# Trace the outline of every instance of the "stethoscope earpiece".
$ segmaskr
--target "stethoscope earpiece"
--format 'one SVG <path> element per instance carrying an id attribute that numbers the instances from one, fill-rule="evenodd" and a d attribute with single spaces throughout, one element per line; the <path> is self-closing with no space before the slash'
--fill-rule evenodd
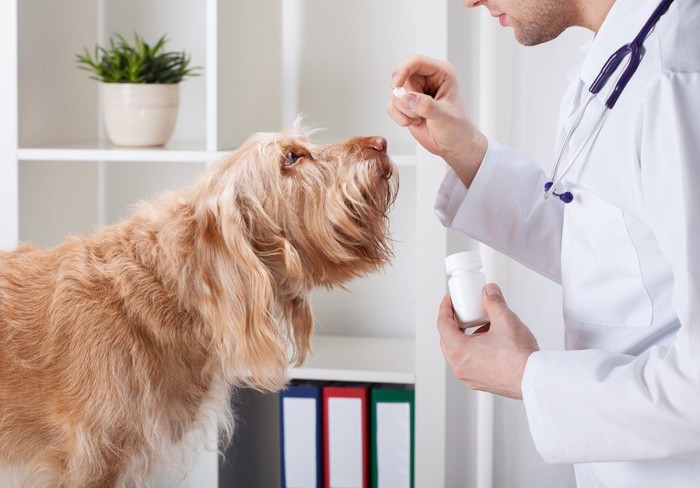
<path id="1" fill-rule="evenodd" d="M 554 193 L 554 195 L 559 197 L 562 202 L 566 204 L 571 203 L 573 200 L 573 196 L 571 192 L 567 191 L 563 193 L 559 195 L 559 194 Z"/>
<path id="2" fill-rule="evenodd" d="M 567 204 L 573 202 L 573 194 L 568 191 L 560 194 L 553 191 L 552 190 L 551 194 L 559 198 L 563 203 Z M 553 185 L 553 181 L 548 181 L 544 186 L 545 194 L 546 192 L 545 198 Z"/>

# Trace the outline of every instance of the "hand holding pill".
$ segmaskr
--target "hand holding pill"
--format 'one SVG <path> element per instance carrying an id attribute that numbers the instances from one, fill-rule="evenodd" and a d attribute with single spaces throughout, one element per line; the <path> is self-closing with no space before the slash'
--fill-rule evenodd
<path id="1" fill-rule="evenodd" d="M 387 106 L 387 114 L 399 125 L 407 128 L 415 140 L 430 152 L 441 157 L 452 168 L 463 183 L 469 187 L 485 155 L 488 143 L 486 138 L 473 123 L 466 110 L 461 94 L 455 69 L 449 62 L 415 54 L 402 62 L 392 71 L 391 86 L 391 99 Z"/>

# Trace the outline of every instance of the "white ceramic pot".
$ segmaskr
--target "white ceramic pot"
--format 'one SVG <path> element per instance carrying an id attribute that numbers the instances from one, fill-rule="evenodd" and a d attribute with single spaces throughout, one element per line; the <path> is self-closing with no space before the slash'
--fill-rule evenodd
<path id="1" fill-rule="evenodd" d="M 173 133 L 176 123 L 179 105 L 179 84 L 143 84 L 101 83 L 102 106 L 105 128 L 109 138 L 113 144 L 123 146 L 161 146 L 168 142 Z"/>

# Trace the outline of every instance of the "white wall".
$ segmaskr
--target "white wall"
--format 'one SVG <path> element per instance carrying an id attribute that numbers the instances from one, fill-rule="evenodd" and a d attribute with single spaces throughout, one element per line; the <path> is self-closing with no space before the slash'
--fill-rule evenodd
<path id="1" fill-rule="evenodd" d="M 92 20 L 97 9 L 94 4 L 83 2 L 48 3 L 27 0 L 17 3 L 18 31 L 17 41 L 18 87 L 18 103 L 21 108 L 17 117 L 18 130 L 16 136 L 21 146 L 41 146 L 55 144 L 65 140 L 83 140 L 93 138 L 97 132 L 96 125 L 97 87 L 87 74 L 76 67 L 74 56 L 85 46 L 90 46 L 95 42 L 96 28 Z M 68 163 L 57 165 L 51 161 L 21 163 L 17 172 L 17 190 L 19 202 L 19 241 L 51 246 L 61 241 L 63 236 L 70 233 L 84 233 L 92 230 L 97 215 L 94 185 L 97 173 L 94 165 L 83 163 Z M 70 29 L 65 27 L 67 22 L 71 23 Z"/>
<path id="2" fill-rule="evenodd" d="M 0 3 L 0 93 L 4 93 L 3 102 L 3 108 L 0 112 L 0 251 L 12 249 L 16 246 L 18 238 L 18 215 L 16 203 L 18 199 L 17 180 L 17 167 L 14 154 L 17 143 L 18 133 L 16 126 L 17 110 L 17 101 L 15 95 L 17 91 L 17 80 L 14 67 L 17 61 L 17 27 L 14 20 L 16 16 L 16 6 L 10 2 Z"/>

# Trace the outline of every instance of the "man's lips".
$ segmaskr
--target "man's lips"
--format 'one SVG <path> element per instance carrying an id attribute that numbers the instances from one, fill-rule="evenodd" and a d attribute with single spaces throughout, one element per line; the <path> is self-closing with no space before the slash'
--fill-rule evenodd
<path id="1" fill-rule="evenodd" d="M 504 13 L 492 13 L 492 16 L 497 17 L 501 26 L 505 27 L 507 24 L 507 15 Z"/>

